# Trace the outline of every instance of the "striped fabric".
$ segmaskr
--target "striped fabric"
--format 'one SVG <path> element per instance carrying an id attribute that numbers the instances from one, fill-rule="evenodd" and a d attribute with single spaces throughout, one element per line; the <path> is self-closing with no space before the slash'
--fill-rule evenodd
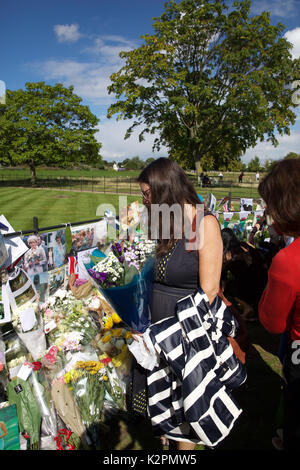
<path id="1" fill-rule="evenodd" d="M 150 327 L 150 337 L 157 352 L 160 356 L 160 364 L 147 374 L 148 391 L 148 412 L 156 435 L 164 435 L 174 440 L 202 443 L 209 447 L 214 447 L 228 435 L 242 411 L 231 394 L 231 390 L 241 385 L 246 379 L 246 369 L 236 357 L 226 336 L 234 336 L 237 325 L 231 311 L 219 297 L 210 305 L 204 292 L 200 288 L 194 295 L 190 295 L 178 301 L 176 316 L 161 320 Z"/>

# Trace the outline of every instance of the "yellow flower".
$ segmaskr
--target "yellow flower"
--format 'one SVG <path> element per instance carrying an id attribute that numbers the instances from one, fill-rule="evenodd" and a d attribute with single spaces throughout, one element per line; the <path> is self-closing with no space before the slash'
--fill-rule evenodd
<path id="1" fill-rule="evenodd" d="M 103 380 L 108 381 L 108 377 L 105 375 L 103 375 Z"/>
<path id="2" fill-rule="evenodd" d="M 104 336 L 101 338 L 101 340 L 104 344 L 105 343 L 109 342 L 111 340 L 112 336 L 111 334 L 108 334 Z"/>
<path id="3" fill-rule="evenodd" d="M 104 359 L 108 358 L 108 355 L 105 353 L 103 353 L 103 354 L 99 356 L 99 361 L 103 360 Z"/>
<path id="4" fill-rule="evenodd" d="M 122 334 L 122 328 L 113 328 L 115 329 L 111 329 L 113 330 L 111 331 L 114 336 L 121 336 Z"/>
<path id="5" fill-rule="evenodd" d="M 132 336 L 131 332 L 128 331 L 125 335 L 125 339 L 127 340 L 131 338 Z"/>
<path id="6" fill-rule="evenodd" d="M 112 315 L 113 322 L 117 324 L 121 322 L 123 320 L 117 315 L 118 314 L 114 312 Z"/>
<path id="7" fill-rule="evenodd" d="M 113 326 L 113 321 L 112 317 L 104 317 L 104 329 L 106 330 L 110 330 Z"/>
<path id="8" fill-rule="evenodd" d="M 112 362 L 115 368 L 117 368 L 121 366 L 122 364 L 122 362 L 119 358 L 118 360 L 116 356 L 115 358 L 112 358 Z"/>

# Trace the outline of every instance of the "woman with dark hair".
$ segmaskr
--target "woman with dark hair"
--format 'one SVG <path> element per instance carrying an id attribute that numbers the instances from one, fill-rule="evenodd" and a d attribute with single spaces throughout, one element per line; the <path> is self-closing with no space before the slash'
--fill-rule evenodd
<path id="1" fill-rule="evenodd" d="M 293 242 L 278 252 L 273 259 L 268 274 L 268 283 L 259 303 L 259 313 L 260 321 L 269 332 L 277 334 L 286 332 L 287 338 L 286 352 L 283 361 L 283 376 L 286 383 L 284 392 L 283 445 L 285 450 L 298 450 L 300 443 L 300 363 L 298 351 L 300 336 L 300 207 L 300 158 L 281 160 L 275 164 L 259 186 L 258 190 L 266 205 L 268 212 L 274 221 L 273 225 L 277 232 L 294 238 Z"/>
<path id="2" fill-rule="evenodd" d="M 245 242 L 240 242 L 231 228 L 225 228 L 222 230 L 223 250 L 223 259 L 222 280 L 225 284 L 224 289 L 224 293 L 225 297 L 233 299 L 241 308 L 243 317 L 249 321 L 257 319 L 258 313 L 258 304 L 263 291 L 267 282 L 267 269 L 262 256 L 258 250 L 250 244 Z"/>
<path id="3" fill-rule="evenodd" d="M 143 197 L 143 204 L 148 208 L 151 232 L 150 237 L 157 237 L 157 245 L 154 283 L 151 310 L 152 324 L 174 315 L 177 301 L 186 296 L 193 293 L 201 285 L 211 304 L 219 293 L 223 251 L 220 226 L 216 218 L 206 211 L 199 212 L 200 201 L 194 188 L 188 177 L 178 164 L 168 158 L 159 158 L 148 165 L 141 173 L 138 179 Z M 180 441 L 176 443 L 179 450 L 192 450 L 195 446 L 194 442 Z M 154 211 L 156 205 L 174 209 L 161 216 L 155 216 Z M 170 231 L 166 230 L 170 220 Z M 194 237 L 190 236 L 193 231 Z"/>

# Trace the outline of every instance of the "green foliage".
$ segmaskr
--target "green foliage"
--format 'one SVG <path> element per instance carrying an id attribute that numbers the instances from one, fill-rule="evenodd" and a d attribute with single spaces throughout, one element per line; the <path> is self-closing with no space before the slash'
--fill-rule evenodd
<path id="1" fill-rule="evenodd" d="M 134 157 L 130 159 L 127 159 L 123 161 L 123 166 L 128 170 L 139 170 L 144 168 L 145 166 L 145 161 L 142 160 L 137 156 Z"/>
<path id="2" fill-rule="evenodd" d="M 258 156 L 256 156 L 248 163 L 247 170 L 253 172 L 261 171 L 263 168 L 263 166 L 261 164 Z"/>
<path id="3" fill-rule="evenodd" d="M 298 154 L 294 152 L 290 152 L 283 158 L 286 159 L 292 159 L 299 158 L 300 156 L 300 154 Z"/>
<path id="4" fill-rule="evenodd" d="M 289 126 L 295 122 L 295 114 L 292 110 L 292 91 L 286 85 L 299 77 L 299 60 L 293 60 L 290 51 L 292 46 L 282 35 L 285 27 L 280 23 L 271 26 L 269 13 L 265 12 L 259 15 L 250 17 L 251 0 L 235 1 L 230 12 L 223 0 L 184 0 L 177 2 L 171 0 L 165 4 L 165 11 L 153 24 L 154 33 L 142 36 L 143 45 L 128 52 L 121 52 L 120 57 L 125 60 L 125 65 L 111 76 L 111 83 L 107 90 L 116 96 L 116 100 L 108 109 L 108 118 L 116 114 L 118 119 L 130 119 L 134 122 L 127 130 L 125 138 L 129 138 L 136 127 L 141 126 L 140 141 L 144 140 L 146 134 L 156 134 L 153 150 L 159 150 L 163 144 L 169 149 L 170 157 L 189 166 L 205 157 L 207 166 L 212 166 L 211 159 L 215 162 L 213 166 L 225 166 L 233 159 L 239 162 L 239 156 L 248 148 L 265 139 L 276 145 L 277 141 L 275 134 L 289 134 Z"/>
<path id="5" fill-rule="evenodd" d="M 43 165 L 67 167 L 71 164 L 78 164 L 82 163 L 95 164 L 102 162 L 99 153 L 101 145 L 96 140 L 94 135 L 97 131 L 98 118 L 91 113 L 88 107 L 81 104 L 81 98 L 73 93 L 73 87 L 66 88 L 59 84 L 51 86 L 39 81 L 39 83 L 26 83 L 25 90 L 21 89 L 14 91 L 7 90 L 5 105 L 0 106 L 0 163 L 4 165 L 27 165 L 31 168 L 33 184 L 35 180 L 35 167 Z"/>

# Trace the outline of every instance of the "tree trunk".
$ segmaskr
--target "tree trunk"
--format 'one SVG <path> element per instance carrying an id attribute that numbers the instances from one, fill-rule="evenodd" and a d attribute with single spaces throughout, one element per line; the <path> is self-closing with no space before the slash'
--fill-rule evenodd
<path id="1" fill-rule="evenodd" d="M 36 170 L 34 162 L 31 162 L 29 166 L 30 167 L 31 175 L 31 185 L 32 187 L 36 186 L 37 182 L 36 184 Z"/>

